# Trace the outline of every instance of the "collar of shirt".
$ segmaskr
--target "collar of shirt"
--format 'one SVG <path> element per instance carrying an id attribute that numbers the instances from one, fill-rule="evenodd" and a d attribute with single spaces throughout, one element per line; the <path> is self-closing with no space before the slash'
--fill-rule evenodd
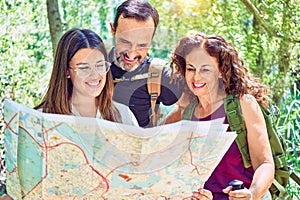
<path id="1" fill-rule="evenodd" d="M 81 116 L 79 112 L 78 112 L 73 104 L 71 104 L 72 107 L 71 108 L 72 114 L 75 116 Z M 96 118 L 102 119 L 99 109 L 97 109 Z"/>

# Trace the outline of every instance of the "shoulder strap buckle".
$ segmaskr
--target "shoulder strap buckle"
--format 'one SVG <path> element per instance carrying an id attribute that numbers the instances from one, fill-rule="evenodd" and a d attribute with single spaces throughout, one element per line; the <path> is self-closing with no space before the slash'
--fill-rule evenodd
<path id="1" fill-rule="evenodd" d="M 151 101 L 156 101 L 158 97 L 158 92 L 153 92 L 149 94 L 151 97 Z"/>
<path id="2" fill-rule="evenodd" d="M 160 95 L 161 89 L 161 83 L 162 71 L 167 62 L 161 59 L 155 58 L 153 58 L 150 64 L 148 71 L 148 75 L 147 84 L 148 92 L 151 98 L 150 97 L 151 103 L 151 114 L 150 119 L 152 123 L 153 126 L 156 126 L 157 124 L 158 119 L 162 117 L 159 107 L 156 110 L 156 103 L 157 99 Z"/>

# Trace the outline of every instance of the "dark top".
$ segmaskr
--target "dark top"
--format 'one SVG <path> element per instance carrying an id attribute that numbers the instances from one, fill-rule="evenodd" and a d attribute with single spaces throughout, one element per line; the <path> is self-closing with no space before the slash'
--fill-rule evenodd
<path id="1" fill-rule="evenodd" d="M 254 173 L 253 167 L 245 168 L 244 166 L 241 154 L 235 141 L 232 144 L 212 174 L 206 182 L 203 188 L 210 190 L 213 195 L 213 199 L 220 200 L 228 199 L 228 195 L 222 192 L 222 189 L 226 188 L 231 181 L 237 179 L 243 181 L 246 188 L 250 187 Z M 224 124 L 228 124 L 228 121 L 225 112 L 223 103 L 214 113 L 204 118 L 198 119 L 193 115 L 192 121 L 207 121 L 219 118 L 225 117 Z M 229 127 L 227 131 L 230 131 L 230 127 Z"/>
<path id="2" fill-rule="evenodd" d="M 115 101 L 127 105 L 136 117 L 138 122 L 141 127 L 150 127 L 152 126 L 149 118 L 151 113 L 151 109 L 150 96 L 148 92 L 147 85 L 147 79 L 134 80 L 130 80 L 130 78 L 138 74 L 148 73 L 149 66 L 152 59 L 147 56 L 145 60 L 136 70 L 128 72 L 115 65 L 113 61 L 111 67 L 112 74 L 114 79 L 123 77 L 123 80 L 115 84 L 113 99 Z M 171 105 L 177 102 L 178 99 L 181 95 L 184 83 L 182 81 L 178 81 L 170 83 L 171 79 L 171 68 L 165 67 L 162 72 L 161 87 L 161 91 L 160 95 L 157 100 L 157 105 L 161 102 L 165 105 Z"/>

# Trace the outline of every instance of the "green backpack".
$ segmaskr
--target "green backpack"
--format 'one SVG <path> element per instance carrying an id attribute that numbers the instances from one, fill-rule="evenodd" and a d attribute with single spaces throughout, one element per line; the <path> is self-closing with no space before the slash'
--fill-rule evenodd
<path id="1" fill-rule="evenodd" d="M 285 154 L 286 146 L 284 141 L 280 134 L 278 133 L 274 122 L 276 117 L 279 114 L 274 112 L 276 107 L 271 105 L 270 108 L 267 109 L 260 105 L 260 107 L 264 116 L 267 128 L 269 139 L 270 144 L 273 156 L 275 167 L 275 178 L 269 190 L 271 194 L 273 199 L 280 197 L 280 199 L 291 199 L 288 194 L 286 188 L 290 176 L 299 186 L 300 184 L 300 179 L 295 173 L 290 171 L 287 163 Z M 241 153 L 245 169 L 251 166 L 250 154 L 249 154 L 246 136 L 247 132 L 242 113 L 238 96 L 228 95 L 224 102 L 224 107 L 231 131 L 235 131 L 238 135 L 235 141 Z M 183 113 L 182 120 L 191 120 L 194 110 L 198 103 L 197 97 L 192 103 L 187 106 Z"/>

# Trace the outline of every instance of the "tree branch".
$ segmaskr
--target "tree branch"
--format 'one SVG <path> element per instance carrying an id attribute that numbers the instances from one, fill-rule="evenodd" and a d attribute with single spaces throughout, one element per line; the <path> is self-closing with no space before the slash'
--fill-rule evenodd
<path id="1" fill-rule="evenodd" d="M 258 23 L 262 25 L 266 31 L 270 36 L 279 37 L 283 37 L 283 35 L 277 30 L 265 22 L 263 18 L 261 16 L 259 12 L 255 6 L 255 5 L 252 4 L 250 0 L 241 0 L 246 7 L 254 16 Z"/>

